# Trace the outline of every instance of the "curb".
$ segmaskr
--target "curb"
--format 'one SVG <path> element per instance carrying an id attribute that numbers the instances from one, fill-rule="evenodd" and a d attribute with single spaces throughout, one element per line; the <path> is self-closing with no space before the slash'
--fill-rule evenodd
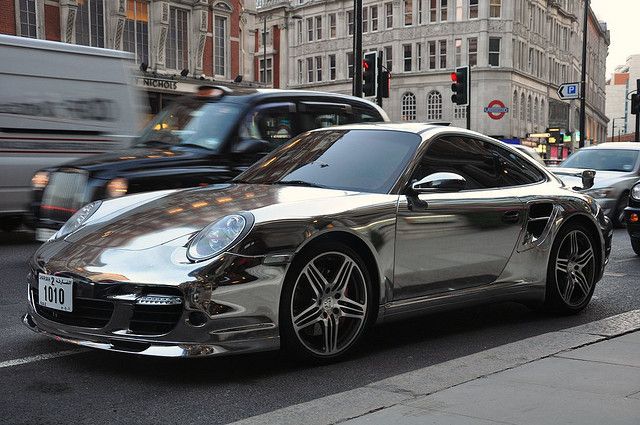
<path id="1" fill-rule="evenodd" d="M 626 334 L 640 329 L 640 310 L 635 310 L 563 330 L 543 334 L 442 363 L 419 369 L 374 382 L 362 387 L 320 398 L 235 422 L 236 425 L 249 425 L 273 423 L 290 424 L 320 425 L 341 423 L 394 405 L 437 392 L 480 378 L 520 366 L 540 359 Z"/>

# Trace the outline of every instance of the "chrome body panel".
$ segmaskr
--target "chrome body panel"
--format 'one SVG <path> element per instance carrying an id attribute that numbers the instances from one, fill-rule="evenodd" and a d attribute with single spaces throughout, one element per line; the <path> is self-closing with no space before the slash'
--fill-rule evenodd
<path id="1" fill-rule="evenodd" d="M 414 163 L 388 195 L 292 186 L 227 184 L 179 191 L 129 196 L 106 202 L 77 233 L 44 243 L 31 259 L 29 310 L 23 321 L 29 328 L 69 342 L 97 348 L 141 354 L 172 356 L 196 356 L 275 349 L 279 346 L 279 315 L 281 291 L 290 265 L 298 253 L 318 238 L 342 238 L 350 241 L 361 256 L 368 258 L 375 269 L 369 271 L 377 288 L 377 322 L 428 312 L 502 300 L 537 301 L 544 300 L 547 264 L 555 235 L 567 220 L 580 216 L 599 234 L 601 250 L 598 280 L 602 275 L 611 241 L 610 225 L 593 199 L 570 190 L 540 166 L 548 181 L 515 189 L 472 191 L 419 195 L 419 203 L 402 193 Z M 77 292 L 114 302 L 114 312 L 107 325 L 98 329 L 69 325 L 47 319 L 38 313 L 31 291 L 37 290 L 38 272 L 73 277 Z M 224 253 L 202 262 L 191 262 L 186 255 L 188 243 L 202 228 L 226 215 L 242 211 L 252 213 L 256 221 L 248 234 Z M 182 313 L 171 331 L 152 335 L 135 333 L 129 325 L 136 304 L 143 296 L 165 293 L 182 299 Z M 553 208 L 540 234 L 533 238 L 526 229 L 532 204 L 549 203 Z M 467 131 L 424 125 L 423 146 L 436 134 Z M 194 312 L 206 318 L 203 323 L 193 322 Z"/>

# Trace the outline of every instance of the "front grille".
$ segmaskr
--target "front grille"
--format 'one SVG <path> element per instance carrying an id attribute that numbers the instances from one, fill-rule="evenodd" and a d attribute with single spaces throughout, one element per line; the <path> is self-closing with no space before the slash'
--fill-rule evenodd
<path id="1" fill-rule="evenodd" d="M 86 203 L 86 198 L 87 174 L 79 171 L 77 172 L 56 172 L 51 175 L 50 180 L 43 194 L 41 209 L 41 216 L 58 221 L 65 221 L 76 211 Z"/>
<path id="2" fill-rule="evenodd" d="M 176 326 L 182 314 L 182 304 L 168 305 L 151 305 L 135 304 L 134 311 L 130 323 L 130 330 L 136 334 L 145 335 L 159 335 L 168 333 Z"/>
<path id="3" fill-rule="evenodd" d="M 45 307 L 38 304 L 39 297 L 38 290 L 32 288 L 32 297 L 36 311 L 39 315 L 49 320 L 68 325 L 91 328 L 103 328 L 110 320 L 114 310 L 114 306 L 113 302 L 104 300 L 75 297 L 73 300 L 73 312 L 65 312 Z"/>

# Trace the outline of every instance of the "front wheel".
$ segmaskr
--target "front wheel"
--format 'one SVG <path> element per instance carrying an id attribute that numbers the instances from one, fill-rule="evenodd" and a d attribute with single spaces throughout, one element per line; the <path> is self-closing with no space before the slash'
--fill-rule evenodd
<path id="1" fill-rule="evenodd" d="M 640 238 L 631 238 L 631 244 L 634 251 L 636 255 L 640 256 Z"/>
<path id="2" fill-rule="evenodd" d="M 570 224 L 561 229 L 554 242 L 551 252 L 548 269 L 547 278 L 546 298 L 545 305 L 551 310 L 559 313 L 568 314 L 577 313 L 586 307 L 590 301 L 594 291 L 597 264 L 594 244 L 589 231 L 581 225 L 575 224 Z"/>
<path id="3" fill-rule="evenodd" d="M 290 353 L 303 360 L 319 363 L 334 361 L 342 357 L 359 342 L 367 326 L 371 315 L 372 287 L 368 271 L 360 256 L 348 246 L 340 243 L 324 243 L 302 253 L 295 261 L 286 279 L 280 306 L 280 323 L 283 346 Z"/>

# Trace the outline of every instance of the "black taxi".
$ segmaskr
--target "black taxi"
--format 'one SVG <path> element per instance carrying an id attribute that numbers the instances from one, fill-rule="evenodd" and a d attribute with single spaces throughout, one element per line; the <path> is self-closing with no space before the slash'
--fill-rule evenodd
<path id="1" fill-rule="evenodd" d="M 63 165 L 40 170 L 34 177 L 31 211 L 37 239 L 43 241 L 55 233 L 77 210 L 90 201 L 150 191 L 201 186 L 228 181 L 276 147 L 303 132 L 317 128 L 352 123 L 389 121 L 383 110 L 371 102 L 351 96 L 311 91 L 267 89 L 232 89 L 222 86 L 202 86 L 194 96 L 187 96 L 172 103 L 155 117 L 128 149 L 85 157 Z"/>

